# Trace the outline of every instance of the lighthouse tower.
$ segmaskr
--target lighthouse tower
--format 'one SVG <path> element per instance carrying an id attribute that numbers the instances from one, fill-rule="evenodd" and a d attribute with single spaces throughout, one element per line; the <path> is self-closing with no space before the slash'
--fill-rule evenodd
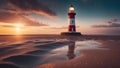
<path id="1" fill-rule="evenodd" d="M 69 8 L 68 15 L 69 18 L 68 19 L 69 26 L 68 27 L 68 32 L 76 32 L 75 19 L 75 14 L 76 16 L 75 10 L 73 5 L 72 4 Z"/>
<path id="2" fill-rule="evenodd" d="M 82 34 L 80 32 L 76 32 L 75 17 L 76 13 L 75 14 L 75 9 L 73 5 L 70 5 L 68 12 L 68 24 L 69 22 L 68 27 L 68 32 L 62 32 L 61 35 L 62 35 L 71 36 L 69 35 L 76 36 L 80 36 Z"/>

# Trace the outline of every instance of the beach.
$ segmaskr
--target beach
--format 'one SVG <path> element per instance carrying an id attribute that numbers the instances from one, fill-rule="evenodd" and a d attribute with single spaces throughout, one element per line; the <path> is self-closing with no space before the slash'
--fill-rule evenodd
<path id="1" fill-rule="evenodd" d="M 68 36 L 70 37 L 55 35 L 33 35 L 35 36 L 30 35 L 28 36 L 0 36 L 0 68 L 118 68 L 120 67 L 119 62 L 120 64 L 120 54 L 119 56 L 120 48 L 120 36 L 98 36 L 94 35 L 76 36 Z"/>

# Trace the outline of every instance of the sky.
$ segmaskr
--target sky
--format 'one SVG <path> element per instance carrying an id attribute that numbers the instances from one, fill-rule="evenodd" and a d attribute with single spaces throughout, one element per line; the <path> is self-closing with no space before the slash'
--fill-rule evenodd
<path id="1" fill-rule="evenodd" d="M 67 12 L 68 14 L 68 9 L 71 4 L 74 5 L 76 14 L 76 25 L 77 31 L 82 33 L 83 34 L 89 34 L 108 35 L 120 35 L 120 0 L 0 0 L 0 34 L 10 34 L 14 35 L 29 34 L 61 34 L 59 33 L 68 31 L 68 17 Z"/>

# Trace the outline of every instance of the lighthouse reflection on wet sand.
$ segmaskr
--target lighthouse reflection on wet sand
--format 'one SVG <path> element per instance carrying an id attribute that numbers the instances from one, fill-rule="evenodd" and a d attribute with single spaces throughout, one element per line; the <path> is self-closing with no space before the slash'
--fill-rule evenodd
<path id="1" fill-rule="evenodd" d="M 69 25 L 68 28 L 68 32 L 76 32 L 75 19 L 75 15 L 76 15 L 74 6 L 72 4 L 69 8 L 68 13 L 68 18 L 69 16 L 68 21 Z"/>

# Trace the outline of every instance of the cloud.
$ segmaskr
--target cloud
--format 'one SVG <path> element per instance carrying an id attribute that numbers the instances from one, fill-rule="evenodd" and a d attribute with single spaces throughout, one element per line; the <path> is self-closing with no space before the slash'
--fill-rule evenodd
<path id="1" fill-rule="evenodd" d="M 2 27 L 8 27 L 13 28 L 15 26 L 9 25 L 0 25 Z"/>
<path id="2" fill-rule="evenodd" d="M 107 34 L 112 35 L 120 35 L 120 19 L 112 19 L 106 23 L 97 25 L 94 25 L 91 27 L 96 28 L 97 28 L 97 32 L 98 31 L 101 33 L 105 34 L 109 35 Z M 102 32 L 100 32 L 100 31 L 101 31 Z"/>
<path id="3" fill-rule="evenodd" d="M 35 13 L 49 17 L 55 17 L 56 15 L 56 13 L 54 12 L 46 6 L 42 4 L 37 0 L 6 0 L 6 1 L 9 5 L 10 6 L 15 9 L 17 10 L 10 10 L 10 9 L 8 10 L 14 12 L 18 11 L 26 13 L 33 13 L 31 12 Z M 8 9 L 8 8 L 7 7 L 7 9 Z"/>
<path id="4" fill-rule="evenodd" d="M 120 23 L 119 19 L 112 19 L 112 20 L 107 22 L 107 23 L 104 24 L 94 25 L 91 27 L 100 28 L 98 27 L 102 28 L 106 28 L 115 27 L 120 27 Z"/>
<path id="5" fill-rule="evenodd" d="M 48 26 L 48 24 L 41 23 L 36 21 L 36 20 L 33 19 L 28 16 L 23 16 L 22 19 L 23 22 L 24 20 L 24 24 L 27 26 Z"/>
<path id="6" fill-rule="evenodd" d="M 25 24 L 25 26 L 47 26 L 49 25 L 38 22 L 37 21 L 33 19 L 28 16 L 15 14 L 14 13 L 4 12 L 0 12 L 0 22 L 7 23 L 14 23 L 12 24 L 20 22 L 21 23 Z"/>
<path id="7" fill-rule="evenodd" d="M 25 24 L 27 26 L 47 26 L 49 25 L 36 21 L 33 17 L 32 19 L 29 15 L 33 13 L 34 13 L 48 17 L 52 17 L 56 16 L 56 13 L 51 10 L 47 7 L 38 2 L 38 0 L 1 0 L 0 5 L 0 22 L 5 23 L 17 23 L 19 22 Z"/>
<path id="8" fill-rule="evenodd" d="M 6 0 L 0 0 L 0 8 L 4 7 L 6 2 L 4 1 Z"/>

